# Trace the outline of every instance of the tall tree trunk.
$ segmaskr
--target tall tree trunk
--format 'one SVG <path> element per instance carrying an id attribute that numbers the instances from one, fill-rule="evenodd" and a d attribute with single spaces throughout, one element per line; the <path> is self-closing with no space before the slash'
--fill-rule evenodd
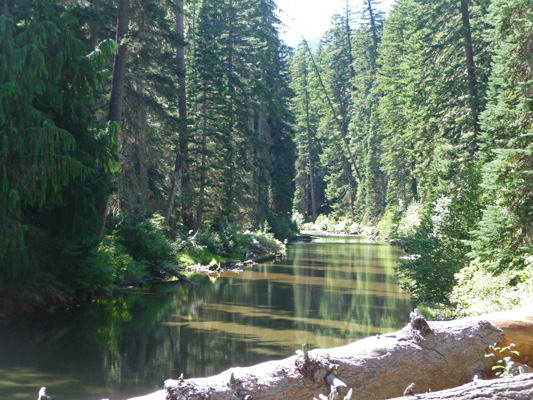
<path id="1" fill-rule="evenodd" d="M 109 107 L 108 120 L 120 124 L 121 120 L 124 91 L 125 78 L 127 55 L 127 45 L 124 40 L 128 34 L 130 18 L 130 0 L 119 0 L 118 7 L 118 13 L 116 35 L 116 40 L 119 45 L 118 53 L 115 55 L 110 103 Z M 108 202 L 107 198 L 96 205 L 96 209 L 99 221 L 97 229 L 97 234 L 101 237 L 104 231 Z M 120 131 L 116 129 L 115 138 L 118 143 Z"/>
<path id="2" fill-rule="evenodd" d="M 206 153 L 207 149 L 207 98 L 206 100 L 207 94 L 204 89 L 202 96 L 203 96 L 202 125 L 203 130 L 202 135 L 202 151 L 200 169 L 200 184 L 198 192 L 197 214 L 196 221 L 197 226 L 201 227 L 203 219 L 206 179 L 207 167 L 206 165 L 207 159 Z M 208 85 L 205 82 L 204 87 Z"/>
<path id="3" fill-rule="evenodd" d="M 234 165 L 235 149 L 233 145 L 235 132 L 234 131 L 235 126 L 234 105 L 235 90 L 233 82 L 233 51 L 234 41 L 233 16 L 233 0 L 230 0 L 229 5 L 229 10 L 230 16 L 228 38 L 228 64 L 227 68 L 228 78 L 228 94 L 229 102 L 228 106 L 229 120 L 228 126 L 229 136 L 229 141 L 233 142 L 228 150 L 228 160 L 230 163 L 225 191 L 225 197 L 223 215 L 229 218 L 233 212 L 234 188 L 235 188 L 234 179 Z"/>
<path id="4" fill-rule="evenodd" d="M 166 223 L 168 224 L 175 204 L 175 199 L 178 189 L 178 183 L 181 182 L 182 204 L 182 222 L 187 229 L 193 229 L 192 206 L 192 194 L 190 177 L 185 172 L 188 165 L 188 145 L 187 122 L 186 85 L 186 71 L 184 45 L 184 7 L 183 0 L 177 0 L 175 12 L 176 30 L 180 40 L 176 50 L 176 54 L 178 65 L 178 109 L 180 121 L 180 131 L 179 150 L 176 155 L 171 192 L 168 201 L 165 216 Z"/>
<path id="5" fill-rule="evenodd" d="M 192 21 L 192 36 L 193 48 L 193 52 L 196 51 L 196 14 L 197 0 L 193 0 L 193 4 Z"/>
<path id="6" fill-rule="evenodd" d="M 143 98 L 144 92 L 143 84 L 139 77 L 136 81 L 135 119 L 130 113 L 128 117 L 128 124 L 124 124 L 124 129 L 128 129 L 128 136 L 122 136 L 120 154 L 121 163 L 119 180 L 121 185 L 119 198 L 120 206 L 120 212 L 124 215 L 132 216 L 137 219 L 143 219 L 150 213 L 150 197 L 147 158 L 147 152 L 149 149 L 147 145 L 146 128 L 147 120 L 146 104 Z"/>
<path id="7" fill-rule="evenodd" d="M 121 122 L 122 109 L 124 93 L 125 76 L 127 56 L 127 46 L 124 41 L 129 31 L 130 13 L 130 0 L 119 0 L 117 25 L 116 34 L 116 40 L 119 45 L 119 50 L 115 57 L 114 62 L 113 77 L 109 110 L 108 117 L 108 121 Z M 119 130 L 116 133 L 117 140 L 119 135 Z"/>
<path id="8" fill-rule="evenodd" d="M 375 21 L 374 11 L 372 7 L 372 0 L 367 0 L 367 8 L 369 15 L 370 21 L 371 35 L 372 33 L 373 47 L 372 62 L 375 63 L 377 55 L 378 41 L 377 29 Z"/>
<path id="9" fill-rule="evenodd" d="M 312 151 L 312 142 L 310 126 L 309 103 L 309 98 L 307 88 L 307 80 L 305 77 L 305 99 L 306 113 L 307 135 L 307 140 L 309 163 L 310 175 L 311 197 L 311 203 L 313 219 L 313 222 L 315 222 L 317 218 L 317 214 L 315 197 L 314 176 L 313 168 Z"/>
<path id="10" fill-rule="evenodd" d="M 354 62 L 351 39 L 350 13 L 349 4 L 349 0 L 346 0 L 346 31 L 348 50 L 348 55 L 350 67 L 350 75 L 352 79 L 355 78 L 355 71 L 353 63 L 355 63 Z M 353 86 L 352 85 L 352 90 L 354 90 Z"/>
<path id="11" fill-rule="evenodd" d="M 477 80 L 476 78 L 471 29 L 468 4 L 468 0 L 461 0 L 461 7 L 462 21 L 464 36 L 465 54 L 467 69 L 469 96 L 469 102 L 475 138 L 474 140 L 477 141 L 479 131 L 477 107 L 478 96 L 477 91 Z"/>

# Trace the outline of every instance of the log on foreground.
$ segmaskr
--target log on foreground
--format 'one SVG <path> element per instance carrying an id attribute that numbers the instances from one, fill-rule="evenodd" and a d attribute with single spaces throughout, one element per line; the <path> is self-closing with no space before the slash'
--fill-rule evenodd
<path id="1" fill-rule="evenodd" d="M 237 393 L 243 398 L 248 394 L 254 399 L 283 399 L 289 397 L 310 400 L 319 393 L 328 394 L 329 388 L 323 378 L 325 363 L 338 363 L 338 377 L 354 390 L 353 399 L 382 399 L 399 397 L 411 383 L 415 383 L 413 394 L 426 393 L 431 387 L 432 393 L 417 395 L 422 399 L 533 399 L 527 385 L 533 384 L 533 375 L 529 374 L 510 379 L 500 379 L 469 384 L 461 387 L 457 386 L 471 381 L 476 374 L 481 378 L 485 375 L 490 376 L 490 365 L 485 364 L 492 360 L 484 357 L 485 350 L 494 343 L 504 346 L 514 343 L 521 356 L 514 361 L 533 365 L 533 306 L 510 311 L 446 322 L 429 322 L 433 334 L 416 333 L 409 327 L 396 333 L 367 338 L 344 347 L 310 352 L 310 359 L 321 362 L 322 369 L 315 370 L 316 376 L 309 376 L 310 368 L 302 370 L 303 357 L 292 357 L 279 361 L 273 361 L 247 368 L 234 368 L 219 375 L 208 378 L 172 381 L 167 381 L 164 389 L 146 396 L 139 397 L 134 400 L 162 400 L 171 399 L 210 399 L 236 398 Z M 487 324 L 483 320 L 489 321 L 503 332 Z M 456 388 L 437 392 L 441 388 Z M 496 389 L 489 389 L 494 384 Z"/>
<path id="2" fill-rule="evenodd" d="M 442 322 L 426 322 L 422 317 L 416 318 L 404 329 L 394 333 L 370 337 L 345 346 L 331 349 L 310 351 L 307 359 L 304 354 L 279 361 L 272 361 L 246 368 L 233 368 L 215 376 L 204 378 L 169 380 L 165 382 L 166 398 L 170 400 L 185 399 L 292 399 L 310 399 L 331 392 L 325 379 L 331 370 L 331 365 L 335 365 L 338 378 L 354 391 L 354 399 L 385 399 L 401 396 L 411 383 L 416 382 L 416 393 L 422 393 L 455 387 L 471 381 L 475 375 L 484 378 L 491 359 L 485 357 L 487 348 L 492 344 L 502 342 L 504 332 L 487 321 L 470 319 Z"/>

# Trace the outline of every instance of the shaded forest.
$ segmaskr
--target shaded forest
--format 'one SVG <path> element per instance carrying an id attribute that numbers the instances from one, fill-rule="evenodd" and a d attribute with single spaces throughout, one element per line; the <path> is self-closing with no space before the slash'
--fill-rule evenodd
<path id="1" fill-rule="evenodd" d="M 166 270 L 218 256 L 240 260 L 250 239 L 244 230 L 260 231 L 266 241 L 283 240 L 301 228 L 359 232 L 367 227 L 400 245 L 409 255 L 398 264 L 399 280 L 417 303 L 475 310 L 475 298 L 491 288 L 471 286 L 481 279 L 504 289 L 491 294 L 505 307 L 519 304 L 533 286 L 532 223 L 533 8 L 530 0 L 398 0 L 386 17 L 377 0 L 346 2 L 313 52 L 304 40 L 293 50 L 280 40 L 279 10 L 273 0 L 6 0 L 1 7 L 0 128 L 0 291 L 8 295 L 30 293 L 58 299 L 72 293 L 113 288 L 115 284 L 135 283 Z"/>

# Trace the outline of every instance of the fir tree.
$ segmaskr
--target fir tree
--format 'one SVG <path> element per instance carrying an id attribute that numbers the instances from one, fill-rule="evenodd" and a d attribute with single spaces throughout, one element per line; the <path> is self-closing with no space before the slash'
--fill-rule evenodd
<path id="1" fill-rule="evenodd" d="M 102 71 L 106 59 L 114 48 L 110 43 L 104 43 L 90 54 L 81 40 L 80 26 L 69 10 L 54 0 L 36 2 L 14 1 L 4 2 L 0 19 L 2 47 L 0 135 L 1 139 L 0 236 L 1 287 L 14 289 L 22 284 L 30 286 L 44 285 L 54 280 L 64 289 L 77 289 L 95 283 L 90 281 L 90 273 L 82 264 L 94 248 L 98 238 L 95 234 L 98 221 L 94 206 L 99 198 L 108 195 L 106 172 L 113 165 L 112 134 L 106 135 L 97 124 L 92 107 L 98 83 L 102 81 Z"/>

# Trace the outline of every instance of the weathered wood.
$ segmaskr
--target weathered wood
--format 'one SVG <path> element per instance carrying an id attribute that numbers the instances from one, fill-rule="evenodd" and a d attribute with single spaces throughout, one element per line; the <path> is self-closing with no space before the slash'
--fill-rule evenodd
<path id="1" fill-rule="evenodd" d="M 454 387 L 471 381 L 475 375 L 484 377 L 491 361 L 484 356 L 488 347 L 503 340 L 503 332 L 488 322 L 469 319 L 444 322 L 430 322 L 428 329 L 420 329 L 420 320 L 395 333 L 367 338 L 342 347 L 325 350 L 310 351 L 307 362 L 302 354 L 279 361 L 272 361 L 248 368 L 233 368 L 213 377 L 183 380 L 169 380 L 164 383 L 168 399 L 241 399 L 251 395 L 253 399 L 311 399 L 322 394 L 328 394 L 330 389 L 326 380 L 331 364 L 338 364 L 337 375 L 348 387 L 342 396 L 352 387 L 356 399 L 385 399 L 401 395 L 411 383 L 416 382 L 416 392 L 420 393 Z"/>
<path id="2" fill-rule="evenodd" d="M 533 374 L 525 374 L 510 378 L 487 380 L 480 380 L 473 382 L 454 388 L 431 393 L 417 394 L 416 389 L 414 392 L 417 397 L 411 396 L 398 397 L 390 400 L 444 400 L 448 399 L 459 400 L 471 400 L 475 399 L 492 400 L 529 400 L 533 399 Z"/>

